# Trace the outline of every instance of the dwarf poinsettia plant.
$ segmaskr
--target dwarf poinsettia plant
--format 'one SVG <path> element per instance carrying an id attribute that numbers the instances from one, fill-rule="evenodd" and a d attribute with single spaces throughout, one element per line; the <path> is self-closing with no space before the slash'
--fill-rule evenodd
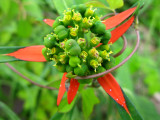
<path id="1" fill-rule="evenodd" d="M 39 62 L 44 62 L 55 61 L 54 65 L 59 71 L 64 73 L 60 84 L 58 96 L 57 101 L 57 105 L 59 105 L 65 92 L 67 92 L 67 96 L 68 104 L 72 102 L 76 95 L 80 84 L 89 84 L 93 87 L 98 85 L 97 84 L 101 85 L 106 92 L 129 114 L 130 114 L 123 92 L 120 87 L 111 73 L 101 75 L 107 70 L 110 70 L 114 65 L 115 60 L 113 56 L 114 51 L 111 49 L 111 45 L 123 35 L 132 24 L 134 21 L 135 17 L 133 13 L 136 9 L 136 7 L 127 10 L 121 13 L 115 15 L 103 21 L 96 12 L 96 9 L 91 6 L 87 7 L 85 4 L 80 4 L 64 11 L 63 15 L 56 18 L 56 20 L 44 19 L 44 22 L 53 28 L 53 31 L 44 37 L 44 45 L 39 45 L 23 47 L 20 47 L 13 50 L 14 46 L 10 48 L 8 53 L 4 53 L 5 56 L 11 56 L 15 58 L 14 60 L 30 61 Z M 111 31 L 109 29 L 117 27 Z M 98 81 L 95 86 L 95 80 Z M 0 49 L 6 49 L 4 47 Z M 125 22 L 121 24 L 124 20 Z"/>

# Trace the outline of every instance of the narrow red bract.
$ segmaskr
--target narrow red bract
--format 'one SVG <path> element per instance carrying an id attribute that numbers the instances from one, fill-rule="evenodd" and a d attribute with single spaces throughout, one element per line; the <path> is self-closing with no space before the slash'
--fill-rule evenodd
<path id="1" fill-rule="evenodd" d="M 70 82 L 70 86 L 67 94 L 68 105 L 69 104 L 72 102 L 76 95 L 80 84 L 78 81 L 78 80 L 72 78 Z"/>
<path id="2" fill-rule="evenodd" d="M 128 29 L 130 27 L 134 20 L 134 16 L 132 17 L 127 21 L 123 24 L 111 31 L 111 38 L 109 42 L 110 43 L 108 44 L 113 43 L 121 37 Z"/>
<path id="3" fill-rule="evenodd" d="M 108 29 L 112 28 L 116 26 L 122 22 L 132 14 L 136 9 L 136 7 L 132 8 L 131 8 L 114 16 L 109 18 L 103 21 L 105 22 L 102 22 L 106 25 L 106 29 Z"/>
<path id="4" fill-rule="evenodd" d="M 55 20 L 49 19 L 44 19 L 43 21 L 47 24 L 52 27 L 53 24 Z"/>
<path id="5" fill-rule="evenodd" d="M 43 47 L 44 49 L 44 45 L 38 45 L 34 46 L 30 46 L 18 49 L 17 51 L 7 54 L 4 55 L 11 56 L 12 56 L 18 59 L 26 61 L 41 62 L 46 62 L 46 60 L 43 55 L 42 52 Z"/>
<path id="6" fill-rule="evenodd" d="M 65 72 L 63 75 L 59 89 L 59 91 L 57 101 L 57 107 L 59 105 L 64 94 L 66 90 L 65 85 L 65 83 L 68 78 L 66 76 L 67 73 Z"/>
<path id="7" fill-rule="evenodd" d="M 128 114 L 129 112 L 129 111 L 127 107 L 125 99 L 123 95 L 123 93 L 119 85 L 116 80 L 112 75 L 111 73 L 107 74 L 105 76 L 98 78 L 98 81 L 99 83 L 108 94 L 119 104 L 127 111 Z"/>

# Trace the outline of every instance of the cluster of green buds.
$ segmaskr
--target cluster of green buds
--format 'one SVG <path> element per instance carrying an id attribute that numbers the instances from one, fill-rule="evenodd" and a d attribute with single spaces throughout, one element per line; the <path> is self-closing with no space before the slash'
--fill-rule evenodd
<path id="1" fill-rule="evenodd" d="M 104 25 L 100 19 L 100 17 L 96 14 L 96 10 L 92 6 L 88 7 L 83 4 L 79 4 L 81 5 L 74 6 L 70 9 L 65 10 L 62 16 L 57 17 L 52 27 L 53 27 L 53 33 L 49 34 L 45 37 L 44 38 L 44 43 L 45 47 L 42 51 L 43 54 L 46 59 L 46 60 L 50 61 L 54 60 L 56 63 L 55 65 L 57 69 L 61 72 L 65 72 L 69 73 L 68 77 L 75 76 L 85 76 L 99 73 L 103 72 L 112 67 L 113 63 L 112 51 L 108 42 L 111 37 L 111 35 L 110 31 L 106 30 L 106 26 Z M 98 47 L 96 46 L 102 43 L 102 45 Z"/>

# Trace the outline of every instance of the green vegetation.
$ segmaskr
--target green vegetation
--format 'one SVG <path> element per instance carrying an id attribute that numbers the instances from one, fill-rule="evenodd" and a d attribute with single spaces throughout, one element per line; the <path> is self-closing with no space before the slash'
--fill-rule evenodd
<path id="1" fill-rule="evenodd" d="M 115 107 L 116 105 L 110 97 L 100 88 L 91 88 L 89 87 L 85 89 L 85 84 L 81 84 L 77 96 L 70 105 L 67 102 L 67 95 L 65 94 L 58 108 L 56 104 L 58 91 L 59 90 L 50 90 L 36 86 L 28 82 L 19 76 L 9 68 L 4 63 L 0 63 L 0 120 L 19 120 L 23 119 L 30 120 L 80 120 L 84 119 L 89 120 L 124 120 L 128 118 L 127 114 L 125 119 L 119 116 L 124 112 L 117 112 L 125 109 Z M 135 4 L 138 0 L 95 0 L 87 4 L 88 0 L 12 0 L 0 0 L 0 46 L 21 46 L 42 45 L 46 40 L 46 45 L 50 48 L 54 47 L 57 43 L 48 46 L 47 39 L 43 39 L 47 34 L 52 32 L 57 26 L 62 25 L 58 20 L 57 16 L 61 15 L 66 8 L 70 8 L 74 5 L 83 4 L 96 6 L 99 15 L 104 15 L 112 12 L 116 10 L 118 13 L 128 9 Z M 139 27 L 141 35 L 141 42 L 138 50 L 130 60 L 121 67 L 114 71 L 113 74 L 123 90 L 126 94 L 125 98 L 130 100 L 129 104 L 134 104 L 137 110 L 145 120 L 159 120 L 160 116 L 160 103 L 155 106 L 155 93 L 160 92 L 160 59 L 159 55 L 160 51 L 160 38 L 159 34 L 160 26 L 159 18 L 160 20 L 159 7 L 160 1 L 146 0 L 140 0 L 145 3 L 138 13 L 139 15 Z M 58 68 L 53 67 L 54 62 L 43 63 L 19 61 L 10 63 L 10 64 L 24 75 L 37 83 L 52 87 L 59 88 L 60 83 L 63 73 L 58 71 L 57 69 L 71 71 L 81 75 L 82 73 L 78 73 L 83 69 L 88 69 L 85 65 L 81 65 L 78 61 L 82 68 L 77 67 L 77 64 L 71 63 L 72 67 L 58 63 Z M 133 28 L 130 28 L 125 35 L 128 40 L 127 48 L 124 53 L 115 60 L 116 65 L 129 55 L 135 44 L 136 36 Z M 117 53 L 122 47 L 124 42 L 120 39 L 115 44 L 110 47 Z M 53 28 L 46 25 L 43 21 L 44 18 L 54 19 L 56 20 Z M 65 36 L 57 35 L 61 39 L 68 35 L 68 31 L 62 26 L 55 30 L 58 34 L 63 29 Z M 81 40 L 77 40 L 78 43 L 82 48 L 86 41 L 82 38 Z M 110 31 L 106 31 L 102 39 L 110 38 Z M 85 7 L 81 5 L 78 9 L 83 15 Z M 113 66 L 106 62 L 105 68 L 107 69 Z M 7 58 L 0 54 L 0 62 Z M 85 51 L 81 51 L 80 56 L 86 56 Z M 108 50 L 108 46 L 101 46 L 101 49 Z M 90 79 L 82 82 L 86 83 L 90 83 Z M 103 71 L 104 68 L 98 68 L 100 72 Z M 47 49 L 44 49 L 44 54 L 47 54 Z M 98 29 L 104 25 L 97 25 Z M 59 53 L 60 49 L 53 51 Z M 70 61 L 71 61 L 71 58 L 65 58 Z M 93 86 L 97 85 L 96 80 Z M 97 42 L 100 42 L 96 39 L 93 39 Z M 136 111 L 134 108 L 132 112 Z M 86 13 L 87 16 L 90 13 Z"/>

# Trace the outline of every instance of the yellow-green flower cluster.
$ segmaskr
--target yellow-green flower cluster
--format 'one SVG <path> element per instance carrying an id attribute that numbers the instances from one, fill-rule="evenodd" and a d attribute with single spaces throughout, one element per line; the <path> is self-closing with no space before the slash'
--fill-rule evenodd
<path id="1" fill-rule="evenodd" d="M 46 60 L 54 60 L 56 63 L 56 68 L 60 71 L 69 73 L 71 77 L 72 76 L 78 75 L 79 76 L 85 76 L 102 72 L 106 70 L 107 69 L 109 69 L 112 64 L 111 58 L 110 54 L 112 54 L 112 52 L 108 43 L 109 40 L 111 36 L 111 32 L 106 30 L 106 26 L 101 22 L 100 17 L 96 14 L 96 10 L 92 6 L 88 7 L 82 4 L 75 6 L 72 7 L 72 8 L 65 10 L 62 16 L 57 17 L 52 27 L 53 27 L 53 33 L 47 35 L 44 39 L 44 43 L 45 47 L 42 51 L 43 55 L 45 56 Z M 96 46 L 100 44 L 100 43 L 104 44 L 96 48 Z"/>

